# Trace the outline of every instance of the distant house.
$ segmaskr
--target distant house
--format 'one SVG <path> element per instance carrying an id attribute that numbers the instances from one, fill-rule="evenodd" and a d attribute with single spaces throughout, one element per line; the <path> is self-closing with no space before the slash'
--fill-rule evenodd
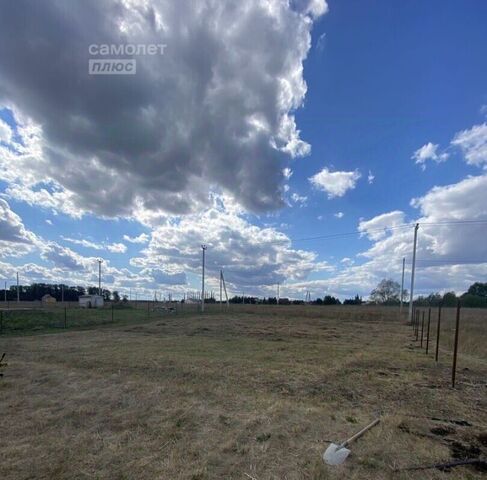
<path id="1" fill-rule="evenodd" d="M 103 307 L 104 303 L 104 300 L 102 296 L 98 295 L 83 295 L 79 296 L 79 306 L 85 308 L 99 308 Z"/>
<path id="2" fill-rule="evenodd" d="M 56 303 L 56 298 L 55 298 L 49 294 L 46 294 L 42 296 L 41 301 L 43 305 L 47 305 Z"/>

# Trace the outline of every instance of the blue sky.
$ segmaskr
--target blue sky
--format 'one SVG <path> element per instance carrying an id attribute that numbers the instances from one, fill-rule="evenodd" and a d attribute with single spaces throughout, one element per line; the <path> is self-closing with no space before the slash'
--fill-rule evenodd
<path id="1" fill-rule="evenodd" d="M 286 296 L 301 297 L 308 289 L 317 297 L 329 292 L 343 298 L 358 293 L 365 296 L 382 277 L 400 278 L 400 263 L 404 255 L 410 263 L 412 227 L 376 234 L 375 229 L 417 221 L 446 223 L 440 229 L 424 228 L 420 233 L 420 257 L 437 261 L 436 267 L 422 268 L 418 277 L 418 292 L 464 290 L 471 280 L 485 280 L 487 250 L 478 247 L 485 235 L 485 225 L 446 225 L 453 221 L 487 221 L 486 174 L 487 61 L 485 56 L 487 5 L 480 1 L 302 1 L 291 7 L 278 3 L 272 14 L 261 9 L 257 1 L 242 2 L 240 14 L 230 7 L 218 6 L 220 23 L 202 22 L 190 3 L 182 2 L 180 16 L 194 34 L 184 41 L 164 25 L 173 13 L 164 0 L 151 4 L 162 20 L 160 28 L 149 34 L 136 32 L 149 18 L 129 9 L 120 13 L 129 30 L 93 30 L 81 21 L 94 8 L 109 19 L 114 1 L 103 7 L 91 2 L 77 2 L 78 22 L 49 2 L 36 15 L 39 38 L 32 40 L 24 26 L 17 34 L 15 61 L 6 55 L 9 44 L 0 49 L 0 130 L 2 170 L 0 188 L 6 220 L 0 230 L 2 279 L 11 280 L 18 269 L 26 281 L 67 281 L 74 284 L 92 284 L 96 257 L 105 259 L 107 288 L 151 294 L 154 290 L 179 295 L 198 287 L 200 242 L 209 243 L 210 283 L 215 289 L 219 267 L 227 271 L 232 291 L 271 295 L 279 281 Z M 89 77 L 83 69 L 88 44 L 120 40 L 136 43 L 167 43 L 167 54 L 156 61 L 141 58 L 141 67 L 134 79 Z M 34 15 L 38 7 L 30 2 L 19 2 L 0 25 L 0 35 L 7 37 L 23 11 Z M 37 75 L 28 75 L 30 59 L 51 58 L 62 43 L 73 55 L 68 59 L 36 63 Z M 450 264 L 453 257 L 465 259 L 465 250 L 474 255 L 478 265 Z M 302 241 L 298 239 L 358 231 L 361 235 Z M 326 184 L 309 180 L 325 169 Z M 228 36 L 229 24 L 242 35 Z M 352 183 L 340 189 L 345 177 Z"/>

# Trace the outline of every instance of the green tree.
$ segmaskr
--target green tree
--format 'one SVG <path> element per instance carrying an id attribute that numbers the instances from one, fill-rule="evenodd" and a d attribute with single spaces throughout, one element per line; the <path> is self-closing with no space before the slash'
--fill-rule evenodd
<path id="1" fill-rule="evenodd" d="M 467 292 L 468 294 L 483 297 L 487 297 L 487 283 L 476 282 L 470 286 Z"/>
<path id="2" fill-rule="evenodd" d="M 457 298 L 455 292 L 451 291 L 453 292 L 446 292 L 443 296 L 442 302 L 444 306 L 455 306 L 457 303 Z"/>

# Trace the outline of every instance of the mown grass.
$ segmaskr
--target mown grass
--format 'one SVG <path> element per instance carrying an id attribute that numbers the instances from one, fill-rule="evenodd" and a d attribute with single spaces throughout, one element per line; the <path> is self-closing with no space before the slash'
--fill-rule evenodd
<path id="1" fill-rule="evenodd" d="M 13 309 L 2 310 L 1 335 L 11 335 L 39 333 L 52 333 L 60 329 L 77 329 L 117 323 L 117 324 L 136 323 L 164 316 L 160 311 L 151 307 L 150 309 L 119 306 L 112 307 L 109 305 L 103 308 L 89 309 L 76 307 L 64 308 L 62 306 Z"/>
<path id="2" fill-rule="evenodd" d="M 4 412 L 0 429 L 0 447 L 4 460 L 0 464 L 0 477 L 7 479 L 29 478 L 52 479 L 84 478 L 191 479 L 277 479 L 395 479 L 432 478 L 481 479 L 483 473 L 465 466 L 449 474 L 438 471 L 393 473 L 393 468 L 451 459 L 452 442 L 485 450 L 479 439 L 487 422 L 485 391 L 486 365 L 473 354 L 459 358 L 458 389 L 449 388 L 449 359 L 444 355 L 438 365 L 412 342 L 412 331 L 393 309 L 261 307 L 243 306 L 226 313 L 212 306 L 205 315 L 171 315 L 161 319 L 51 335 L 0 338 L 0 350 L 7 351 L 8 365 L 0 382 L 0 411 Z M 343 467 L 325 467 L 320 456 L 330 440 L 341 441 L 378 415 L 382 423 L 351 447 L 353 452 Z M 431 431 L 438 426 L 450 426 L 448 435 L 436 435 Z M 462 426 L 451 422 L 466 421 L 472 426 Z"/>

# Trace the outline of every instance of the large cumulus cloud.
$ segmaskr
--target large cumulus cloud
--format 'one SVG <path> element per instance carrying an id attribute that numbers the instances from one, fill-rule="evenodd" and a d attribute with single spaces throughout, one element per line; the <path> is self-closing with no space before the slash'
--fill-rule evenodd
<path id="1" fill-rule="evenodd" d="M 148 246 L 142 251 L 142 255 L 131 260 L 133 267 L 153 268 L 162 264 L 167 271 L 177 272 L 182 270 L 186 272 L 200 274 L 201 268 L 201 244 L 207 245 L 206 264 L 209 282 L 216 284 L 220 270 L 224 269 L 226 281 L 232 291 L 240 291 L 244 288 L 247 293 L 264 294 L 267 287 L 274 288 L 278 282 L 304 280 L 312 271 L 332 269 L 328 264 L 317 261 L 317 255 L 313 252 L 292 248 L 290 239 L 283 233 L 273 228 L 253 225 L 244 216 L 238 205 L 226 196 L 215 196 L 211 207 L 202 214 L 189 215 L 176 219 L 171 219 L 154 229 Z"/>
<path id="2" fill-rule="evenodd" d="M 59 206 L 68 205 L 70 214 L 76 209 L 108 216 L 131 215 L 134 209 L 158 210 L 179 214 L 192 211 L 208 201 L 208 191 L 214 188 L 229 192 L 245 207 L 255 211 L 278 207 L 282 204 L 280 192 L 284 158 L 308 154 L 310 146 L 300 138 L 292 112 L 302 104 L 306 91 L 302 65 L 310 46 L 310 32 L 314 20 L 327 11 L 325 0 L 303 0 L 288 2 L 281 0 L 199 0 L 146 0 L 86 0 L 81 2 L 18 0 L 3 4 L 0 19 L 0 101 L 12 107 L 41 128 L 39 150 L 24 161 L 9 177 L 14 182 L 13 194 L 29 195 L 32 202 L 57 203 L 54 194 L 64 197 Z M 88 75 L 89 45 L 94 44 L 133 44 L 166 44 L 164 55 L 137 56 L 137 75 Z M 48 185 L 41 199 L 32 185 L 37 179 Z"/>

